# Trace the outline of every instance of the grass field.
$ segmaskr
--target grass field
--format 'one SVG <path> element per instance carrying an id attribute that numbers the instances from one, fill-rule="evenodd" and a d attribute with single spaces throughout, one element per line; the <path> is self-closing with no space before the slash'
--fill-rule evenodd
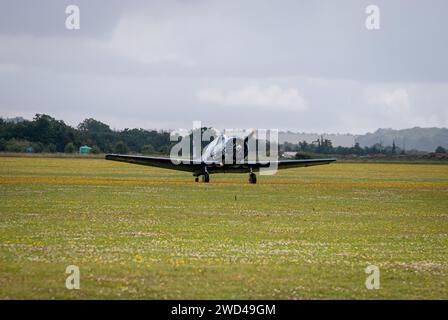
<path id="1" fill-rule="evenodd" d="M 212 175 L 210 184 L 194 183 L 191 174 L 93 159 L 62 159 L 1 157 L 0 165 L 0 298 L 70 298 L 74 299 L 97 298 L 267 299 L 354 298 L 358 299 L 413 298 L 448 298 L 448 165 L 374 164 L 338 164 L 281 171 L 275 176 L 259 176 L 258 185 L 248 185 L 246 175 Z M 76 264 L 81 269 L 81 290 L 65 289 L 65 267 Z M 381 289 L 366 290 L 364 269 L 370 264 L 379 266 L 381 274 Z"/>

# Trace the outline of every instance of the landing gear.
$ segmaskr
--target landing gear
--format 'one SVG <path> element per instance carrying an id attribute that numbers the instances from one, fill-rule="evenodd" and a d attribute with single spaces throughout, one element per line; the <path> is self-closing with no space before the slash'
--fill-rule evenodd
<path id="1" fill-rule="evenodd" d="M 254 184 L 256 184 L 257 178 L 256 179 L 256 174 L 252 172 L 249 175 L 249 183 Z"/>
<path id="2" fill-rule="evenodd" d="M 194 174 L 194 180 L 196 183 L 199 182 L 199 176 L 201 176 L 201 181 L 204 183 L 209 183 L 210 179 L 209 172 L 208 174 L 206 167 L 202 172 Z"/>

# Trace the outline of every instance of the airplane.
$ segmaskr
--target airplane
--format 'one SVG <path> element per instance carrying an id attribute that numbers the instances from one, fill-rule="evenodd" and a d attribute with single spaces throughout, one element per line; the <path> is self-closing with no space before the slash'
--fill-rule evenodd
<path id="1" fill-rule="evenodd" d="M 193 159 L 142 156 L 134 155 L 107 154 L 104 159 L 109 160 L 176 170 L 192 172 L 195 182 L 199 182 L 199 177 L 202 176 L 202 182 L 207 183 L 210 181 L 210 174 L 221 173 L 249 173 L 249 183 L 254 184 L 257 182 L 256 172 L 273 166 L 279 169 L 285 169 L 299 167 L 304 167 L 328 164 L 337 160 L 333 158 L 297 160 L 259 161 L 254 161 L 248 160 L 248 141 L 253 132 L 244 138 L 236 136 L 232 136 L 221 133 L 211 142 L 206 146 L 199 158 L 193 155 Z"/>

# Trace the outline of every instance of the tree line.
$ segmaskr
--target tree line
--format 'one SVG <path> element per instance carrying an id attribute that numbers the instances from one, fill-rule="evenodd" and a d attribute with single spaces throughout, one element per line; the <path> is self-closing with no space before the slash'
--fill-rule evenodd
<path id="1" fill-rule="evenodd" d="M 29 151 L 38 153 L 43 152 L 53 153 L 57 152 L 74 153 L 78 151 L 80 146 L 86 145 L 92 148 L 90 153 L 121 153 L 161 154 L 168 155 L 175 142 L 170 141 L 170 133 L 166 131 L 135 129 L 113 130 L 106 124 L 91 118 L 85 119 L 75 128 L 66 124 L 62 121 L 45 114 L 36 114 L 33 120 L 8 121 L 0 118 L 0 152 L 24 152 Z M 322 137 L 310 143 L 305 141 L 298 142 L 297 144 L 286 142 L 279 146 L 280 152 L 296 152 L 298 157 L 306 157 L 311 154 L 355 155 L 360 156 L 375 154 L 393 155 L 404 154 L 405 150 L 399 148 L 393 140 L 391 145 L 383 146 L 380 142 L 368 147 L 362 147 L 357 143 L 351 147 L 333 146 L 331 140 Z M 438 153 L 447 153 L 445 149 L 439 146 L 434 152 Z M 203 149 L 208 142 L 203 142 Z M 208 128 L 201 128 L 202 132 Z"/>
<path id="2" fill-rule="evenodd" d="M 310 143 L 306 141 L 302 141 L 295 144 L 287 142 L 280 145 L 280 152 L 296 152 L 298 153 L 297 157 L 306 157 L 307 153 L 312 154 L 350 155 L 354 155 L 361 156 L 377 154 L 381 154 L 389 156 L 408 153 L 403 149 L 398 147 L 394 141 L 389 145 L 384 146 L 382 143 L 376 143 L 369 147 L 361 147 L 357 141 L 352 147 L 346 147 L 340 146 L 334 147 L 331 140 L 321 137 Z M 436 153 L 445 153 L 448 151 L 439 145 L 435 150 Z"/>
<path id="3" fill-rule="evenodd" d="M 90 118 L 83 121 L 75 128 L 66 124 L 61 120 L 57 120 L 50 116 L 45 114 L 36 114 L 32 121 L 26 120 L 14 122 L 0 119 L 0 151 L 13 152 L 23 152 L 30 150 L 37 153 L 44 152 L 60 152 L 73 153 L 78 151 L 80 146 L 85 145 L 92 147 L 91 153 L 121 153 L 168 154 L 171 147 L 170 136 L 169 132 L 165 131 L 148 130 L 140 129 L 125 129 L 120 131 L 112 130 L 108 125 L 94 119 Z"/>

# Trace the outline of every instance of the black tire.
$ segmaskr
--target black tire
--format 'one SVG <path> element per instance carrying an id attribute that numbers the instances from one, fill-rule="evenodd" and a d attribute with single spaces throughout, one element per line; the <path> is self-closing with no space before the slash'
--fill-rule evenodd
<path id="1" fill-rule="evenodd" d="M 199 182 L 199 177 L 196 176 L 194 179 L 195 182 Z"/>
<path id="2" fill-rule="evenodd" d="M 204 173 L 206 174 L 202 175 L 202 182 L 207 183 L 210 181 L 209 175 L 208 173 Z"/>
<path id="3" fill-rule="evenodd" d="M 257 180 L 255 173 L 250 173 L 249 178 L 249 183 L 254 184 L 256 184 Z"/>

